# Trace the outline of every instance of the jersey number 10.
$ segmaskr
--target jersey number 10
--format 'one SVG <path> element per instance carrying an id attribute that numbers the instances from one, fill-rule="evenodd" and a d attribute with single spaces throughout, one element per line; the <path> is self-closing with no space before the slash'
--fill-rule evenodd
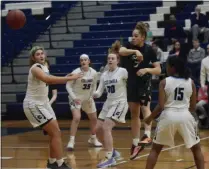
<path id="1" fill-rule="evenodd" d="M 184 97 L 184 88 L 176 88 L 175 91 L 174 100 L 182 101 Z"/>

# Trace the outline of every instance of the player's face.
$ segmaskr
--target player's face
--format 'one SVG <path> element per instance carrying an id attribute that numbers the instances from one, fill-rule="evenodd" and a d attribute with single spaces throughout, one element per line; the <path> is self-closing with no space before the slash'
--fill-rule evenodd
<path id="1" fill-rule="evenodd" d="M 175 44 L 175 49 L 178 50 L 180 49 L 180 44 L 181 43 L 177 42 Z"/>
<path id="2" fill-rule="evenodd" d="M 137 45 L 143 42 L 144 42 L 145 38 L 145 37 L 140 34 L 139 30 L 135 29 L 132 34 L 132 41 L 133 45 Z"/>
<path id="3" fill-rule="evenodd" d="M 45 58 L 46 58 L 45 54 L 43 50 L 37 50 L 34 55 L 34 58 L 35 62 L 39 63 L 44 65 L 45 63 Z"/>
<path id="4" fill-rule="evenodd" d="M 90 61 L 88 58 L 82 58 L 81 57 L 80 62 L 82 68 L 86 68 L 89 67 Z"/>
<path id="5" fill-rule="evenodd" d="M 112 69 L 116 67 L 117 67 L 118 61 L 116 54 L 109 54 L 108 57 L 108 65 L 110 69 Z"/>

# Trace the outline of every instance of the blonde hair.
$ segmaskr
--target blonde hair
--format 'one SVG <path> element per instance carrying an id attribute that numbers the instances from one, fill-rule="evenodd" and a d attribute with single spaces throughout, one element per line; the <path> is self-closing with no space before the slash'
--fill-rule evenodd
<path id="1" fill-rule="evenodd" d="M 147 28 L 145 27 L 147 27 L 145 23 L 141 22 L 137 22 L 136 27 L 135 25 L 135 29 L 137 29 L 141 35 L 142 36 L 146 37 L 145 38 L 146 40 L 147 34 Z"/>
<path id="2" fill-rule="evenodd" d="M 40 46 L 36 46 L 32 47 L 32 48 L 29 53 L 30 57 L 29 62 L 30 67 L 31 66 L 36 63 L 34 60 L 34 56 L 37 51 L 40 50 L 44 51 L 44 48 Z"/>

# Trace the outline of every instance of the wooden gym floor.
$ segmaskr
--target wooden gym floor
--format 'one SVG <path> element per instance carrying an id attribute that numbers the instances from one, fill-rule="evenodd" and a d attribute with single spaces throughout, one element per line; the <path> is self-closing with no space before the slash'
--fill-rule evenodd
<path id="1" fill-rule="evenodd" d="M 30 124 L 26 121 L 11 121 L 9 122 L 3 122 L 2 127 L 1 164 L 2 168 L 6 169 L 25 168 L 46 168 L 46 161 L 48 157 L 48 137 L 42 134 L 41 130 L 35 130 L 31 128 Z M 88 123 L 87 121 L 81 121 L 79 130 L 77 134 L 76 141 L 75 149 L 74 153 L 65 151 L 65 155 L 66 159 L 71 165 L 72 169 L 96 169 L 96 165 L 104 155 L 104 151 L 100 148 L 95 148 L 89 147 L 87 141 L 89 136 Z M 111 169 L 144 169 L 145 167 L 147 157 L 151 147 L 146 147 L 146 149 L 140 153 L 136 160 L 132 161 L 129 160 L 129 155 L 131 142 L 130 123 L 129 121 L 124 125 L 120 126 L 113 131 L 114 141 L 115 148 L 123 154 L 121 159 L 117 161 L 117 165 Z M 178 134 L 176 137 L 176 146 L 170 148 L 165 146 L 163 151 L 160 155 L 155 169 L 192 169 L 196 168 L 194 164 L 192 155 L 189 150 L 185 148 L 182 140 Z M 205 163 L 205 169 L 209 169 L 209 130 L 201 130 L 200 133 L 202 150 L 204 155 Z M 64 149 L 68 141 L 69 135 L 69 129 L 70 121 L 59 121 L 60 126 L 62 130 L 63 147 Z M 154 126 L 153 129 L 154 132 Z"/>

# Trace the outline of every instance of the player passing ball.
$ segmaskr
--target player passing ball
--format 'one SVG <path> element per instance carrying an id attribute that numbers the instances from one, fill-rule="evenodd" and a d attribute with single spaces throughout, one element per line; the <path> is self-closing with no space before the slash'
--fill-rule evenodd
<path id="1" fill-rule="evenodd" d="M 60 168 L 71 169 L 64 163 L 63 156 L 63 150 L 60 129 L 54 112 L 49 101 L 48 94 L 48 84 L 64 84 L 69 81 L 78 79 L 83 76 L 78 73 L 70 76 L 60 77 L 49 75 L 49 71 L 47 66 L 45 65 L 46 59 L 45 51 L 41 46 L 36 46 L 31 49 L 30 54 L 30 67 L 28 77 L 28 81 L 26 95 L 23 104 L 24 112 L 27 118 L 31 124 L 34 128 L 40 128 L 44 130 L 48 135 L 50 139 L 49 148 L 50 146 L 49 152 L 49 158 L 47 164 L 47 168 Z"/>

